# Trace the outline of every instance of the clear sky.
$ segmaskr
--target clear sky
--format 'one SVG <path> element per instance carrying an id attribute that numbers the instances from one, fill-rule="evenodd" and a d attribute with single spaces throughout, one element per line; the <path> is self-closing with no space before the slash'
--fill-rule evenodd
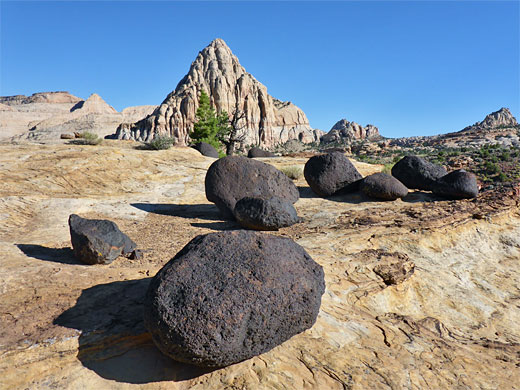
<path id="1" fill-rule="evenodd" d="M 160 104 L 187 72 L 198 52 L 217 36 L 224 39 L 246 69 L 268 88 L 268 92 L 278 99 L 291 101 L 304 110 L 312 126 L 327 131 L 341 118 L 378 126 L 383 136 L 391 137 L 435 134 L 462 129 L 505 105 L 520 120 L 520 10 L 518 1 L 260 1 L 189 1 L 90 1 L 30 2 L 0 0 L 0 95 L 30 94 L 43 91 L 66 90 L 83 99 L 96 92 L 118 110 L 134 105 Z"/>

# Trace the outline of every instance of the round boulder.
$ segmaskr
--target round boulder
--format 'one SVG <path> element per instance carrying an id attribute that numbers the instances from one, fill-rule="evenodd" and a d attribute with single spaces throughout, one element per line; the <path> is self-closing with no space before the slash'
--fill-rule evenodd
<path id="1" fill-rule="evenodd" d="M 240 225 L 246 228 L 257 230 L 277 230 L 280 228 L 290 226 L 298 222 L 299 220 L 297 213 L 291 202 L 286 201 L 276 197 L 266 198 L 245 197 L 236 203 L 234 213 L 236 219 Z"/>
<path id="2" fill-rule="evenodd" d="M 408 188 L 420 190 L 432 191 L 437 179 L 447 174 L 447 172 L 445 168 L 439 165 L 433 164 L 422 158 L 417 156 L 405 156 L 392 167 L 391 174 Z"/>
<path id="3" fill-rule="evenodd" d="M 325 287 L 323 270 L 306 252 L 303 248 L 290 239 L 244 230 L 237 230 L 197 236 L 160 270 L 150 283 L 145 300 L 144 322 L 158 348 L 165 354 L 178 361 L 205 367 L 224 367 L 266 352 L 313 325 L 318 314 Z"/>
<path id="4" fill-rule="evenodd" d="M 477 197 L 479 190 L 476 178 L 474 174 L 461 170 L 456 170 L 438 179 L 432 192 L 434 193 L 450 199 L 456 199 L 473 198 Z"/>
<path id="5" fill-rule="evenodd" d="M 357 170 L 347 157 L 342 152 L 333 152 L 331 153 L 315 156 L 310 158 L 305 165 L 304 170 L 304 176 L 311 189 L 320 196 L 325 197 L 330 196 L 362 178 L 361 174 Z"/>
<path id="6" fill-rule="evenodd" d="M 248 157 L 250 158 L 261 157 L 259 158 L 266 157 L 275 157 L 277 156 L 273 153 L 268 151 L 266 151 L 258 147 L 254 147 L 250 149 L 248 153 Z"/>
<path id="7" fill-rule="evenodd" d="M 384 173 L 377 173 L 368 176 L 363 179 L 360 186 L 361 191 L 371 198 L 386 200 L 395 200 L 404 197 L 408 194 L 408 189 L 400 181 L 393 177 Z"/>
<path id="8" fill-rule="evenodd" d="M 207 143 L 203 142 L 195 143 L 192 147 L 197 150 L 203 155 L 209 157 L 215 158 L 219 158 L 219 155 L 217 150 L 211 145 Z"/>
<path id="9" fill-rule="evenodd" d="M 299 193 L 297 188 L 291 179 L 271 165 L 252 159 L 240 156 L 227 156 L 216 161 L 209 167 L 205 179 L 205 190 L 207 199 L 211 202 L 215 203 L 224 217 L 228 219 L 234 219 L 233 212 L 237 201 L 245 197 L 257 197 L 268 198 L 274 196 L 290 202 L 295 203 L 299 198 Z"/>

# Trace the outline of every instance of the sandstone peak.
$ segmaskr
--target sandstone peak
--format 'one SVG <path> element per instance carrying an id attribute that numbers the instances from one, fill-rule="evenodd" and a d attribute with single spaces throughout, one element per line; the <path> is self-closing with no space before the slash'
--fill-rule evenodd
<path id="1" fill-rule="evenodd" d="M 244 145 L 252 144 L 268 147 L 285 142 L 290 139 L 298 139 L 303 142 L 317 141 L 321 133 L 312 129 L 303 111 L 289 102 L 282 102 L 267 94 L 267 88 L 248 73 L 231 50 L 222 39 L 217 38 L 199 52 L 188 72 L 163 102 L 152 114 L 138 122 L 131 124 L 121 124 L 115 136 L 122 139 L 151 140 L 157 135 L 166 135 L 175 138 L 178 144 L 186 144 L 189 140 L 189 134 L 196 119 L 195 115 L 198 104 L 198 99 L 202 90 L 206 92 L 216 110 L 231 113 L 235 110 L 243 111 L 245 115 L 243 124 L 246 135 Z"/>
<path id="2" fill-rule="evenodd" d="M 473 125 L 465 128 L 461 131 L 481 130 L 486 129 L 491 129 L 499 127 L 505 128 L 510 127 L 514 127 L 518 125 L 517 121 L 508 108 L 503 107 L 497 111 L 491 113 L 486 116 L 481 122 L 477 122 Z"/>
<path id="3" fill-rule="evenodd" d="M 380 137 L 379 131 L 377 127 L 370 124 L 368 124 L 364 127 L 356 122 L 350 122 L 346 119 L 342 119 L 335 123 L 329 132 L 321 138 L 321 141 L 325 143 L 338 142 L 350 142 L 357 139 L 361 140 L 366 139 L 376 139 Z"/>
<path id="4" fill-rule="evenodd" d="M 118 113 L 113 107 L 108 105 L 98 94 L 94 93 L 85 101 L 81 101 L 77 103 L 74 107 L 72 107 L 70 111 L 73 112 L 80 109 L 82 113 L 87 113 L 85 112 L 94 113 L 105 114 Z"/>

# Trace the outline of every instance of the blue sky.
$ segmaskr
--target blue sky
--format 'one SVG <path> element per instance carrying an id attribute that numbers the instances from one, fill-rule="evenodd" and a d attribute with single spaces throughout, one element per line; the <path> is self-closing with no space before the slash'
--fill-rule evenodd
<path id="1" fill-rule="evenodd" d="M 245 68 L 267 87 L 271 95 L 282 100 L 290 100 L 304 110 L 312 126 L 327 131 L 341 118 L 378 126 L 382 134 L 389 137 L 436 134 L 460 129 L 484 118 L 486 114 L 505 106 L 520 120 L 520 99 L 519 2 L 515 1 L 286 1 L 282 2 L 222 1 L 155 1 L 33 2 L 0 0 L 0 95 L 30 94 L 42 91 L 66 90 L 83 99 L 96 92 L 118 110 L 134 105 L 159 104 L 187 72 L 198 52 L 217 36 L 224 39 Z"/>

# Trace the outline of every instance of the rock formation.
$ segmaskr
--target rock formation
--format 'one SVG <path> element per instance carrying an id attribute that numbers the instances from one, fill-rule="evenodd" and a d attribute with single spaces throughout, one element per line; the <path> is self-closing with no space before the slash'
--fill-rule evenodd
<path id="1" fill-rule="evenodd" d="M 236 109 L 245 112 L 245 130 L 247 134 L 244 145 L 252 144 L 270 147 L 291 139 L 298 139 L 304 142 L 318 141 L 321 132 L 312 130 L 303 111 L 290 102 L 283 102 L 274 98 L 267 93 L 267 88 L 246 71 L 237 58 L 222 39 L 216 39 L 200 52 L 192 64 L 188 73 L 179 83 L 175 89 L 151 115 L 135 123 L 118 126 L 116 136 L 120 139 L 132 139 L 148 141 L 157 135 L 174 137 L 181 146 L 189 141 L 189 133 L 192 129 L 198 104 L 199 93 L 202 89 L 209 95 L 212 104 L 219 112 L 223 110 L 230 114 Z"/>
<path id="2" fill-rule="evenodd" d="M 345 119 L 342 119 L 333 126 L 329 132 L 321 137 L 321 143 L 331 143 L 336 142 L 349 143 L 355 140 L 362 140 L 366 139 L 371 140 L 379 139 L 380 136 L 378 128 L 370 124 L 364 127 L 354 122 L 350 122 Z"/>
<path id="3" fill-rule="evenodd" d="M 23 95 L 0 97 L 0 140 L 11 138 L 15 141 L 31 140 L 45 143 L 58 141 L 62 133 L 69 133 L 89 131 L 103 137 L 113 133 L 122 122 L 137 120 L 153 112 L 156 106 L 139 106 L 126 108 L 120 113 L 110 106 L 97 94 L 92 94 L 86 101 L 66 92 L 40 92 L 27 97 Z"/>
<path id="4" fill-rule="evenodd" d="M 490 129 L 500 127 L 513 127 L 518 125 L 517 121 L 508 108 L 501 108 L 501 109 L 492 113 L 487 115 L 483 121 L 475 123 L 474 125 L 466 127 L 463 131 L 479 129 Z"/>
<path id="5" fill-rule="evenodd" d="M 299 218 L 295 209 L 291 202 L 277 197 L 264 198 L 258 197 L 246 197 L 239 200 L 235 205 L 234 214 L 236 219 L 240 225 L 248 229 L 273 231 L 283 227 L 291 226 L 298 222 Z"/>

